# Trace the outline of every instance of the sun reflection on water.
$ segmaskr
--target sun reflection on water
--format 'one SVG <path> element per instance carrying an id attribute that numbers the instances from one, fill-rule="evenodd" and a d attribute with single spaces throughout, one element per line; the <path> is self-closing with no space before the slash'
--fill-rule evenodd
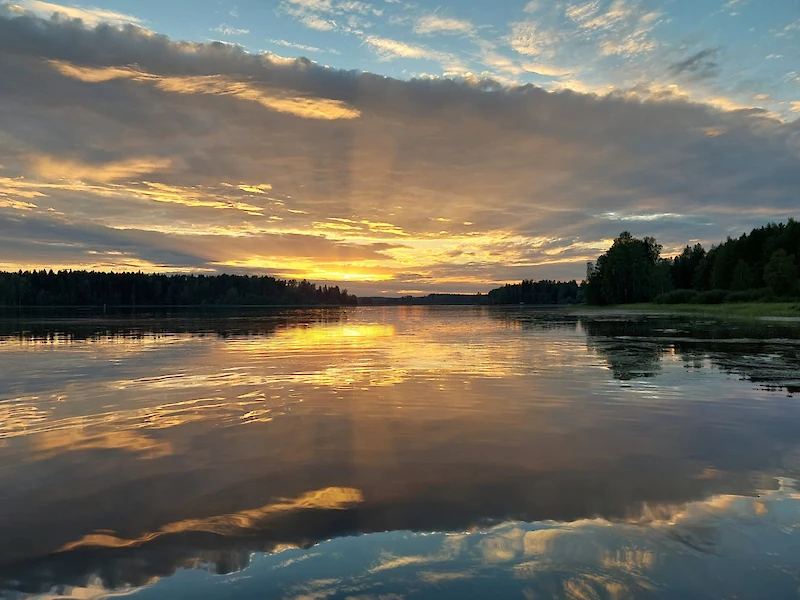
<path id="1" fill-rule="evenodd" d="M 630 332 L 631 324 L 483 309 L 436 310 L 406 307 L 273 315 L 263 329 L 205 323 L 196 331 L 64 338 L 54 345 L 32 339 L 0 344 L 5 388 L 0 390 L 0 475 L 13 493 L 0 496 L 0 507 L 15 515 L 11 555 L 69 560 L 74 551 L 116 564 L 102 549 L 136 549 L 142 571 L 129 579 L 138 585 L 152 577 L 164 547 L 177 553 L 171 568 L 197 568 L 216 561 L 242 570 L 255 559 L 252 551 L 306 545 L 342 535 L 390 530 L 451 531 L 436 549 L 415 549 L 396 542 L 376 553 L 362 571 L 371 577 L 406 576 L 412 570 L 419 585 L 450 586 L 504 568 L 515 581 L 530 582 L 553 569 L 554 561 L 585 561 L 588 570 L 564 580 L 560 592 L 595 594 L 601 573 L 605 591 L 630 590 L 664 566 L 663 547 L 706 553 L 716 542 L 697 528 L 708 521 L 776 527 L 792 535 L 797 527 L 797 494 L 786 478 L 777 489 L 765 483 L 800 466 L 795 427 L 800 409 L 785 393 L 795 347 L 776 338 L 769 349 L 690 336 L 671 340 L 662 329 Z M 37 481 L 58 481 L 43 495 Z M 329 583 L 297 595 L 336 588 Z M 180 540 L 202 540 L 202 551 Z M 409 544 L 422 534 L 404 534 Z"/>

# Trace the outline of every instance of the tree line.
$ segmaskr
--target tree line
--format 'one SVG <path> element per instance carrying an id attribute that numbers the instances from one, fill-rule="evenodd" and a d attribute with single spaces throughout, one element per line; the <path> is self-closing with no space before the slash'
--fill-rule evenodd
<path id="1" fill-rule="evenodd" d="M 768 224 L 738 238 L 731 238 L 706 250 L 701 244 L 687 245 L 679 255 L 673 258 L 661 258 L 662 246 L 652 237 L 636 238 L 626 231 L 616 238 L 610 248 L 594 262 L 587 265 L 586 290 L 586 302 L 596 305 L 653 302 L 669 304 L 682 303 L 709 303 L 792 300 L 800 298 L 800 223 L 790 218 L 788 223 Z"/>
<path id="2" fill-rule="evenodd" d="M 0 272 L 0 306 L 34 307 L 39 306 L 110 306 L 265 305 L 355 305 L 357 298 L 336 286 L 318 286 L 305 280 L 282 280 L 267 276 L 229 275 L 170 275 L 127 272 L 123 273 L 63 270 L 58 272 L 41 270 L 37 271 Z"/>
<path id="3" fill-rule="evenodd" d="M 564 282 L 548 280 L 537 281 L 529 280 L 524 280 L 518 284 L 507 284 L 499 288 L 490 291 L 486 297 L 486 304 L 500 305 L 505 304 L 561 305 L 581 303 L 584 299 L 584 288 L 575 281 Z"/>
<path id="4" fill-rule="evenodd" d="M 461 294 L 434 293 L 423 296 L 406 295 L 401 297 L 358 297 L 358 306 L 440 306 L 445 305 L 449 306 L 458 305 L 464 306 L 469 305 L 479 305 L 486 304 L 487 296 L 482 294 Z"/>

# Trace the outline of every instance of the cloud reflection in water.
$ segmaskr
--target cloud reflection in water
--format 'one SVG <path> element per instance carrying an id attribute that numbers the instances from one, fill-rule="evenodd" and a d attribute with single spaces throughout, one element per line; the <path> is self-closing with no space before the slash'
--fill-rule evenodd
<path id="1" fill-rule="evenodd" d="M 800 406 L 786 396 L 796 364 L 798 329 L 774 324 L 759 338 L 744 325 L 726 326 L 676 319 L 627 320 L 510 310 L 413 308 L 280 313 L 248 329 L 247 320 L 203 321 L 201 325 L 168 324 L 149 334 L 143 320 L 131 331 L 62 333 L 63 344 L 50 344 L 50 335 L 7 333 L 0 355 L 9 368 L 0 402 L 0 475 L 9 493 L 0 496 L 0 513 L 15 516 L 0 527 L 0 576 L 3 586 L 45 594 L 54 585 L 124 589 L 169 576 L 162 585 L 191 585 L 206 576 L 175 570 L 203 567 L 222 573 L 248 568 L 246 578 L 225 583 L 241 587 L 278 563 L 301 558 L 310 566 L 318 556 L 351 556 L 354 575 L 322 569 L 319 579 L 356 580 L 350 588 L 299 589 L 289 564 L 276 580 L 281 596 L 330 593 L 325 598 L 401 592 L 400 583 L 382 579 L 411 568 L 418 589 L 459 590 L 482 581 L 548 595 L 595 594 L 608 576 L 607 596 L 666 577 L 677 586 L 680 570 L 659 571 L 690 556 L 702 563 L 723 551 L 727 566 L 752 551 L 733 539 L 744 530 L 781 558 L 796 543 L 797 495 L 786 479 L 779 490 L 775 477 L 800 472 L 796 427 Z M 340 505 L 301 502 L 312 490 L 350 490 Z M 254 553 L 320 544 L 311 554 L 264 556 Z M 159 593 L 162 583 L 139 593 Z M 439 531 L 471 533 L 422 535 Z"/>

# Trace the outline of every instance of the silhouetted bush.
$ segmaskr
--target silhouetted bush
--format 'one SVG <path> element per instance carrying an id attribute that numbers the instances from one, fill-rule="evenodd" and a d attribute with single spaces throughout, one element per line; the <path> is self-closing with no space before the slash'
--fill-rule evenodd
<path id="1" fill-rule="evenodd" d="M 700 294 L 700 293 L 692 289 L 678 289 L 668 293 L 660 294 L 653 301 L 658 304 L 685 304 L 693 302 Z"/>
<path id="2" fill-rule="evenodd" d="M 764 288 L 760 289 L 756 289 L 732 292 L 727 295 L 725 301 L 727 303 L 732 303 L 753 302 L 760 301 L 769 294 L 769 290 Z"/>
<path id="3" fill-rule="evenodd" d="M 698 294 L 692 303 L 697 304 L 720 304 L 724 302 L 729 293 L 725 290 L 714 289 Z"/>

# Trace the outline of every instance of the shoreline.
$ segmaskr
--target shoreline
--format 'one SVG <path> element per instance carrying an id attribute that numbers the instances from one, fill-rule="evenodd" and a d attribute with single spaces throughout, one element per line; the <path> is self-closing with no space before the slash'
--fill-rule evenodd
<path id="1" fill-rule="evenodd" d="M 571 312 L 584 311 L 588 314 L 597 314 L 606 311 L 610 314 L 621 314 L 633 312 L 642 312 L 664 314 L 697 314 L 725 318 L 765 319 L 770 320 L 800 320 L 800 302 L 765 303 L 761 302 L 752 303 L 694 304 L 665 304 L 645 303 L 599 306 L 583 305 L 575 309 L 570 308 Z"/>

